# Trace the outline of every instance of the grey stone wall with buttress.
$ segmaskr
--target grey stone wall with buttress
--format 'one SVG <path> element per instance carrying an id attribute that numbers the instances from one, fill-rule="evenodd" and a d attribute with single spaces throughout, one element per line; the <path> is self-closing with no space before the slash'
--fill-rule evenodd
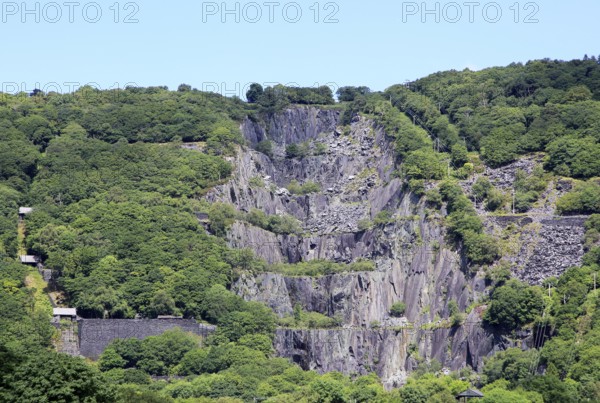
<path id="1" fill-rule="evenodd" d="M 100 355 L 110 343 L 113 339 L 134 338 L 142 339 L 151 336 L 159 335 L 170 329 L 178 328 L 205 337 L 209 335 L 215 331 L 216 327 L 209 325 L 199 324 L 192 319 L 98 319 L 83 319 L 78 321 L 79 349 L 79 354 L 87 358 L 97 359 Z"/>

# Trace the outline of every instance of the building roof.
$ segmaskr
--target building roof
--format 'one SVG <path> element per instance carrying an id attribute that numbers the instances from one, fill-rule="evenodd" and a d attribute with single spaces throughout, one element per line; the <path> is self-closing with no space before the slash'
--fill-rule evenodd
<path id="1" fill-rule="evenodd" d="M 19 210 L 19 214 L 22 215 L 30 214 L 33 210 L 32 208 L 28 207 L 20 207 Z"/>
<path id="2" fill-rule="evenodd" d="M 26 264 L 34 264 L 38 263 L 38 259 L 36 256 L 26 255 L 22 255 L 18 258 L 20 258 L 20 262 Z"/>
<path id="3" fill-rule="evenodd" d="M 76 317 L 77 315 L 76 308 L 54 308 L 53 311 L 53 315 L 56 316 L 67 316 Z"/>
<path id="4" fill-rule="evenodd" d="M 466 398 L 483 398 L 484 396 L 482 393 L 477 390 L 473 389 L 468 389 L 467 391 L 463 392 L 456 396 L 457 399 L 465 397 Z"/>

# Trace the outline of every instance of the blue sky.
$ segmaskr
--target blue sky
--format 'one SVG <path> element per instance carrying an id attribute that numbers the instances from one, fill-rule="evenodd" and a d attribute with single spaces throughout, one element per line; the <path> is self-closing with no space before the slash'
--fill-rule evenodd
<path id="1" fill-rule="evenodd" d="M 366 85 L 376 90 L 442 70 L 471 68 L 476 69 L 542 58 L 571 59 L 600 53 L 597 26 L 600 4 L 597 0 L 528 2 L 505 1 L 487 2 L 450 1 L 408 2 L 386 0 L 373 3 L 352 0 L 324 1 L 224 1 L 210 2 L 179 0 L 169 3 L 165 1 L 146 1 L 48 2 L 43 0 L 26 2 L 26 11 L 19 2 L 1 2 L 0 31 L 3 39 L 0 72 L 1 91 L 12 92 L 16 89 L 31 90 L 36 87 L 66 91 L 81 84 L 90 83 L 102 89 L 134 83 L 141 86 L 165 85 L 172 89 L 185 82 L 195 87 L 229 95 L 242 93 L 250 82 L 293 84 L 307 86 L 328 84 L 333 87 L 345 85 Z M 225 8 L 233 11 L 229 14 L 224 13 Z"/>

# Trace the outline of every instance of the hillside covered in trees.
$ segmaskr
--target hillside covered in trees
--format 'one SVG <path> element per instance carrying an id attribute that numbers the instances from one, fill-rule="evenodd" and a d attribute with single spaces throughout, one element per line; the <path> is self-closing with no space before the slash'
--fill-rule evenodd
<path id="1" fill-rule="evenodd" d="M 246 101 L 204 93 L 182 84 L 175 92 L 163 87 L 100 91 L 87 87 L 71 94 L 0 94 L 0 401 L 193 402 L 215 401 L 320 402 L 453 402 L 456 394 L 475 386 L 487 396 L 481 402 L 591 402 L 600 400 L 600 298 L 595 281 L 600 262 L 600 60 L 586 57 L 580 61 L 541 60 L 478 71 L 447 71 L 376 92 L 364 87 L 342 87 L 335 100 L 330 88 L 251 87 Z M 509 348 L 486 359 L 483 371 L 476 373 L 465 364 L 460 372 L 447 372 L 434 360 L 421 360 L 404 387 L 386 391 L 377 376 L 305 371 L 287 359 L 274 357 L 273 341 L 277 327 L 340 328 L 339 320 L 295 306 L 293 315 L 282 319 L 262 302 L 245 300 L 232 291 L 232 284 L 245 273 L 277 273 L 315 278 L 339 273 L 376 271 L 373 261 L 338 262 L 317 260 L 270 264 L 249 249 L 234 249 L 227 235 L 236 221 L 279 235 L 299 236 L 307 231 L 295 217 L 256 210 L 240 211 L 204 196 L 233 178 L 238 150 L 253 148 L 267 158 L 295 161 L 327 154 L 326 144 L 304 142 L 288 145 L 280 156 L 269 139 L 252 144 L 239 132 L 242 121 L 260 122 L 298 104 L 339 111 L 342 134 L 361 115 L 383 129 L 394 148 L 393 176 L 433 211 L 442 211 L 447 240 L 464 259 L 467 275 L 485 272 L 488 294 L 479 304 L 486 327 L 503 336 L 529 331 L 536 341 L 533 349 Z M 555 202 L 557 215 L 586 215 L 585 254 L 581 264 L 534 286 L 512 278 L 496 235 L 487 231 L 481 216 L 524 214 L 536 209 L 550 182 L 568 182 L 569 187 Z M 95 363 L 53 351 L 57 333 L 50 323 L 51 310 L 45 294 L 52 290 L 62 305 L 74 307 L 82 318 L 114 319 L 155 318 L 161 315 L 183 316 L 218 326 L 215 334 L 204 340 L 176 329 L 150 338 L 115 340 Z M 498 169 L 532 156 L 541 162 L 530 172 L 518 172 L 510 191 L 496 187 L 480 174 L 486 169 Z M 38 255 L 53 274 L 53 282 L 45 290 L 36 270 L 17 263 L 20 254 Z M 285 193 L 303 198 L 323 190 L 320 183 L 291 181 Z M 391 214 L 384 212 L 360 223 L 361 231 L 391 223 Z M 462 326 L 466 314 L 453 302 L 449 327 Z M 410 300 L 392 306 L 391 316 L 402 317 Z M 33 210 L 19 227 L 18 207 L 32 206 Z M 467 190 L 460 181 L 478 177 Z M 257 187 L 266 186 L 262 177 L 252 178 Z"/>

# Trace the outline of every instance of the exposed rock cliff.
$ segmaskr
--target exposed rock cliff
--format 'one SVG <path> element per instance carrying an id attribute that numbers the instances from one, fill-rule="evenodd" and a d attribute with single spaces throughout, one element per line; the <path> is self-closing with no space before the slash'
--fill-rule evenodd
<path id="1" fill-rule="evenodd" d="M 325 330 L 279 329 L 274 345 L 279 355 L 289 357 L 304 367 L 324 371 L 336 370 L 351 373 L 377 372 L 387 385 L 400 384 L 416 365 L 415 355 L 425 359 L 437 359 L 446 367 L 455 370 L 467 365 L 480 370 L 484 357 L 511 344 L 481 326 L 481 308 L 473 309 L 462 326 L 450 326 L 449 302 L 455 301 L 462 312 L 487 293 L 483 272 L 473 274 L 456 251 L 446 245 L 442 211 L 431 211 L 393 175 L 395 162 L 393 148 L 382 129 L 365 118 L 356 118 L 349 129 L 337 127 L 339 112 L 306 107 L 286 110 L 259 123 L 247 119 L 241 129 L 251 145 L 263 140 L 271 140 L 275 144 L 273 158 L 249 149 L 242 150 L 233 161 L 236 167 L 234 179 L 207 195 L 209 200 L 231 203 L 243 212 L 256 207 L 268 214 L 291 214 L 304 225 L 304 235 L 277 235 L 245 223 L 236 223 L 228 233 L 231 246 L 251 248 L 269 263 L 294 262 L 318 259 L 348 262 L 361 258 L 373 260 L 377 269 L 372 272 L 338 274 L 316 278 L 283 276 L 278 274 L 242 275 L 233 289 L 245 299 L 265 302 L 280 316 L 290 315 L 296 303 L 308 310 L 342 318 L 342 328 Z M 582 222 L 536 218 L 532 231 L 516 235 L 515 267 L 520 267 L 520 277 L 535 282 L 549 275 L 556 275 L 577 261 L 581 247 Z M 284 159 L 286 145 L 300 142 L 323 143 L 327 150 L 324 154 L 300 159 Z M 321 184 L 321 192 L 305 196 L 292 196 L 285 188 L 293 180 L 303 183 L 309 180 Z M 384 209 L 394 214 L 389 224 L 365 230 L 358 229 L 360 219 L 371 219 Z M 407 305 L 405 317 L 390 318 L 389 309 L 398 300 Z M 488 218 L 489 232 L 502 231 L 510 223 Z M 260 177 L 265 186 L 251 186 L 251 179 Z M 509 182 L 511 169 L 498 176 Z"/>

